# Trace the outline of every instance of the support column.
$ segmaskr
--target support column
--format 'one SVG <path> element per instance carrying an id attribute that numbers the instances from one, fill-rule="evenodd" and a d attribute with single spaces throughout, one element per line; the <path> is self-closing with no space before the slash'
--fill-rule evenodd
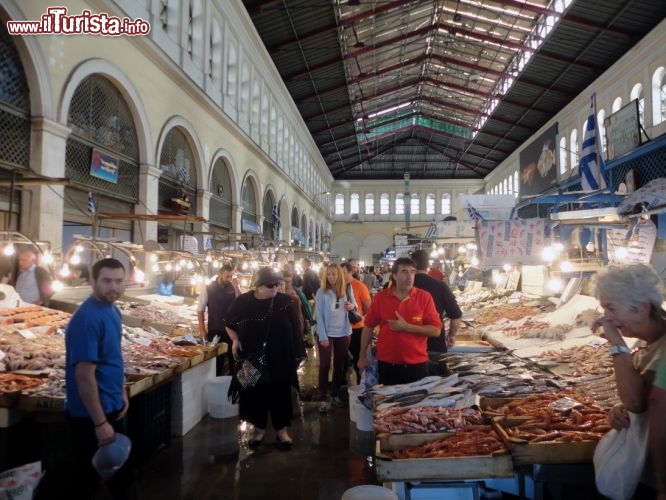
<path id="1" fill-rule="evenodd" d="M 196 213 L 208 221 L 210 218 L 210 201 L 212 197 L 212 192 L 198 188 L 197 193 L 197 198 L 196 205 L 197 209 Z M 209 222 L 204 222 L 206 223 L 195 224 L 195 231 L 208 232 L 210 229 Z M 199 249 L 202 254 L 206 252 L 206 248 L 205 244 L 206 238 L 203 234 L 199 241 Z"/>
<path id="2" fill-rule="evenodd" d="M 140 214 L 147 214 L 154 215 L 158 213 L 159 179 L 163 173 L 161 169 L 149 164 L 141 164 L 139 168 L 139 202 L 135 207 L 135 213 Z M 141 244 L 148 240 L 156 240 L 158 223 L 155 221 L 139 221 L 134 226 L 134 243 Z"/>
<path id="3" fill-rule="evenodd" d="M 64 213 L 64 185 L 43 185 L 28 188 L 22 197 L 21 215 L 19 229 L 25 234 L 35 240 L 49 241 L 55 251 L 60 251 L 62 246 L 62 232 Z M 65 178 L 65 163 L 66 141 L 71 129 L 57 122 L 42 117 L 32 118 L 31 127 L 30 158 L 30 168 L 37 174 L 54 178 Z"/>

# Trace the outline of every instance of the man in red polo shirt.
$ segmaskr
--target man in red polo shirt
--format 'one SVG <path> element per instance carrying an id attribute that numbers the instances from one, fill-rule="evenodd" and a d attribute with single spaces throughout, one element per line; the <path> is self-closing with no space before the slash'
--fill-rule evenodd
<path id="1" fill-rule="evenodd" d="M 361 372 L 367 365 L 367 348 L 370 342 L 373 330 L 377 325 L 380 329 L 377 343 L 378 379 L 380 384 L 396 384 L 409 383 L 420 379 L 428 375 L 427 338 L 440 336 L 442 323 L 429 293 L 414 287 L 414 279 L 416 271 L 415 263 L 409 258 L 398 258 L 393 264 L 391 275 L 395 285 L 376 294 L 364 319 L 364 326 L 361 338 L 361 346 L 358 367 Z"/>

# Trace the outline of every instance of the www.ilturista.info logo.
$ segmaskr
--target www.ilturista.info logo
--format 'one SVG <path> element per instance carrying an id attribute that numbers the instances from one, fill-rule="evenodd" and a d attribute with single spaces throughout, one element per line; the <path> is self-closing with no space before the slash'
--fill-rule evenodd
<path id="1" fill-rule="evenodd" d="M 111 16 L 105 13 L 95 14 L 88 10 L 83 10 L 80 15 L 67 15 L 67 7 L 49 7 L 46 13 L 42 15 L 40 21 L 7 21 L 8 32 L 13 35 L 43 35 L 64 34 L 68 35 L 87 34 L 93 34 L 107 36 L 127 36 L 145 35 L 149 33 L 151 28 L 149 22 L 139 18 L 135 20 Z"/>

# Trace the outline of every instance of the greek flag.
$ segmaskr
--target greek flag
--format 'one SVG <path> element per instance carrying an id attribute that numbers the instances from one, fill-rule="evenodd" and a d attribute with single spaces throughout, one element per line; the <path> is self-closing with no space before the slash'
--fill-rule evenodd
<path id="1" fill-rule="evenodd" d="M 87 207 L 88 215 L 93 216 L 95 215 L 97 210 L 96 207 L 96 203 L 94 198 L 92 192 L 89 192 L 87 196 Z"/>
<path id="2" fill-rule="evenodd" d="M 599 147 L 596 120 L 595 94 L 591 98 L 590 112 L 586 123 L 582 147 L 582 154 L 579 169 L 581 177 L 581 184 L 583 191 L 593 191 L 607 188 L 605 178 L 606 173 L 603 158 L 599 151 Z"/>
<path id="3" fill-rule="evenodd" d="M 274 239 L 278 239 L 278 234 L 280 227 L 280 211 L 279 204 L 277 203 L 273 205 L 272 214 L 272 227 L 274 235 Z"/>
<path id="4" fill-rule="evenodd" d="M 437 236 L 437 225 L 435 221 L 433 220 L 427 231 L 425 235 L 425 238 L 432 238 L 436 236 Z"/>
<path id="5" fill-rule="evenodd" d="M 477 221 L 482 221 L 485 219 L 484 218 L 472 205 L 468 203 L 468 205 L 466 209 L 469 216 L 472 220 Z"/>
<path id="6" fill-rule="evenodd" d="M 178 178 L 179 182 L 186 185 L 189 181 L 189 173 L 186 167 L 185 166 L 181 166 L 178 172 Z"/>

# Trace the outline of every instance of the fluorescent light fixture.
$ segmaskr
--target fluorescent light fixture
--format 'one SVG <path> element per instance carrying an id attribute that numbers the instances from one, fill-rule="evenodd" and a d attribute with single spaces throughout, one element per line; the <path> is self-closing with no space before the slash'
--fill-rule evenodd
<path id="1" fill-rule="evenodd" d="M 596 218 L 604 218 L 605 221 L 610 222 L 619 220 L 616 207 L 604 207 L 606 208 L 588 209 L 584 209 L 572 211 L 558 212 L 551 214 L 551 220 L 557 220 L 561 221 L 568 220 L 580 220 Z"/>

